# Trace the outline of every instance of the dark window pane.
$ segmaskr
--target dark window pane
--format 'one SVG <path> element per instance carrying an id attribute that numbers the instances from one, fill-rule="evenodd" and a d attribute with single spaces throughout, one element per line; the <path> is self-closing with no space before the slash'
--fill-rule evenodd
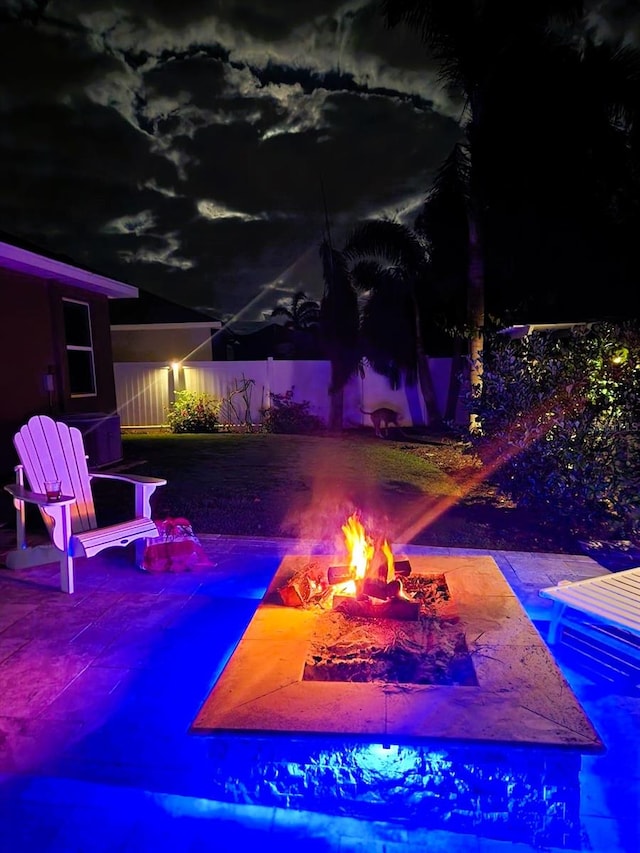
<path id="1" fill-rule="evenodd" d="M 91 343 L 89 309 L 87 305 L 68 301 L 63 301 L 66 342 L 67 346 L 77 346 L 90 347 Z"/>
<path id="2" fill-rule="evenodd" d="M 70 394 L 95 394 L 95 385 L 93 365 L 93 353 L 88 351 L 67 350 L 68 359 L 70 390 Z"/>

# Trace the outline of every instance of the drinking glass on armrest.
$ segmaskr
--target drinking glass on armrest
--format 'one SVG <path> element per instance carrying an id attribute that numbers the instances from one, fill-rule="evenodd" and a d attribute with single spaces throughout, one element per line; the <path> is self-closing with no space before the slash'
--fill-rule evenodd
<path id="1" fill-rule="evenodd" d="M 46 498 L 51 502 L 55 502 L 61 499 L 61 480 L 51 480 L 44 483 Z"/>

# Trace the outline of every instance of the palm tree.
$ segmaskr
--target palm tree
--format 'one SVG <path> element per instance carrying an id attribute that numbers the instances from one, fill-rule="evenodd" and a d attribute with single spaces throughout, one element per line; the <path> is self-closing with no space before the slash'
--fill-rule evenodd
<path id="1" fill-rule="evenodd" d="M 290 320 L 291 326 L 294 330 L 303 331 L 307 331 L 318 326 L 320 319 L 320 307 L 319 303 L 308 298 L 305 293 L 301 291 L 297 291 L 289 300 L 289 305 L 283 304 L 278 304 L 271 312 L 271 317 L 280 316 L 285 316 Z"/>
<path id="2" fill-rule="evenodd" d="M 461 378 L 468 366 L 471 382 L 480 382 L 476 368 L 477 360 L 467 364 L 468 348 L 465 343 L 473 337 L 468 318 L 475 317 L 475 329 L 482 329 L 484 309 L 481 303 L 481 293 L 469 287 L 469 246 L 468 223 L 471 216 L 469 193 L 469 177 L 470 155 L 467 143 L 458 143 L 438 171 L 421 211 L 414 222 L 414 230 L 430 243 L 430 292 L 429 317 L 432 332 L 447 333 L 452 340 L 453 360 L 446 403 L 443 414 L 445 421 L 454 421 L 460 396 Z M 477 296 L 480 304 L 475 305 L 470 302 L 471 293 Z M 482 281 L 481 275 L 477 275 L 474 280 Z"/>
<path id="3" fill-rule="evenodd" d="M 441 83 L 463 95 L 465 102 L 465 128 L 470 156 L 469 161 L 467 218 L 469 312 L 471 381 L 473 391 L 478 397 L 482 389 L 482 354 L 485 319 L 485 284 L 484 223 L 491 173 L 490 162 L 492 157 L 490 128 L 495 104 L 495 90 L 503 75 L 509 73 L 509 63 L 521 47 L 523 33 L 540 39 L 547 34 L 548 24 L 553 16 L 571 20 L 582 14 L 584 4 L 579 0 L 538 0 L 530 4 L 506 4 L 500 0 L 382 0 L 381 7 L 387 26 L 392 27 L 402 22 L 417 31 L 439 65 Z M 472 412 L 470 428 L 478 428 L 476 416 Z"/>
<path id="4" fill-rule="evenodd" d="M 428 359 L 424 349 L 419 290 L 427 288 L 429 279 L 427 246 L 418 234 L 398 221 L 384 219 L 368 221 L 356 227 L 348 238 L 343 253 L 347 260 L 353 263 L 351 274 L 354 284 L 360 293 L 368 298 L 363 303 L 361 330 L 361 351 L 376 372 L 386 376 L 395 389 L 404 382 L 410 385 L 419 383 L 430 426 L 439 426 L 443 419 L 438 405 Z"/>
<path id="5" fill-rule="evenodd" d="M 350 378 L 356 374 L 360 366 L 359 325 L 358 299 L 344 254 L 333 248 L 329 236 L 321 242 L 320 251 L 325 287 L 320 309 L 320 333 L 331 364 L 329 430 L 336 432 L 341 430 L 343 425 L 343 390 Z"/>

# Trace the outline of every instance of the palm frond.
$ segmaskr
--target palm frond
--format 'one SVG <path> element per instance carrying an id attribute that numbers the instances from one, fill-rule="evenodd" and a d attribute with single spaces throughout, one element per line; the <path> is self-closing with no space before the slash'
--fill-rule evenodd
<path id="1" fill-rule="evenodd" d="M 403 381 L 410 385 L 415 384 L 417 376 L 417 352 L 416 328 L 411 284 L 401 269 L 393 268 L 382 272 L 363 310 L 361 326 L 362 349 L 365 356 L 375 371 L 387 377 L 394 388 L 400 387 Z"/>
<path id="2" fill-rule="evenodd" d="M 397 221 L 388 219 L 370 219 L 355 227 L 349 236 L 343 250 L 345 258 L 352 261 L 370 257 L 391 266 L 403 266 L 417 271 L 425 266 L 427 261 L 427 247 L 422 237 L 405 225 Z"/>
<path id="3" fill-rule="evenodd" d="M 364 259 L 357 262 L 351 269 L 351 274 L 354 287 L 361 293 L 365 294 L 376 289 L 378 283 L 384 275 L 386 268 L 376 260 L 370 259 Z"/>

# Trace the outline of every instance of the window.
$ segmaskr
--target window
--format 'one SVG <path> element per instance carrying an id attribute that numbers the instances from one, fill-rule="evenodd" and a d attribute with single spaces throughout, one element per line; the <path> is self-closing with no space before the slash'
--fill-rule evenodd
<path id="1" fill-rule="evenodd" d="M 65 336 L 68 369 L 71 397 L 96 395 L 95 371 L 90 316 L 90 306 L 86 303 L 64 299 L 63 303 Z"/>

